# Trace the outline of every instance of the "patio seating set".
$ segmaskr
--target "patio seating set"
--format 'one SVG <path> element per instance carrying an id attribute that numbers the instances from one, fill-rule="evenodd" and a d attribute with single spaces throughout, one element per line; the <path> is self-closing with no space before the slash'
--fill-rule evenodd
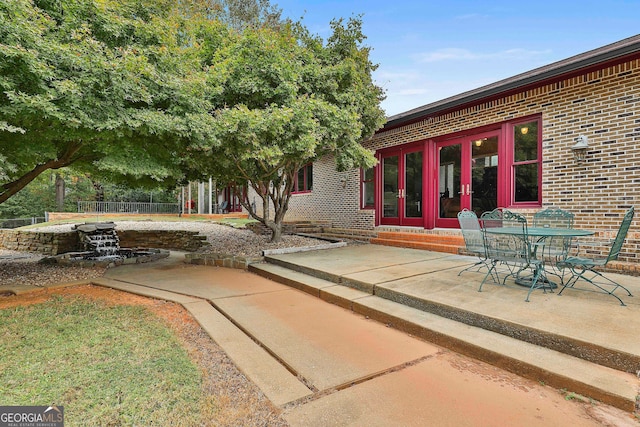
<path id="1" fill-rule="evenodd" d="M 475 212 L 463 208 L 457 216 L 465 242 L 467 252 L 479 258 L 475 264 L 460 271 L 458 275 L 470 270 L 487 271 L 477 291 L 481 291 L 486 281 L 505 285 L 508 278 L 513 278 L 516 284 L 529 288 L 525 301 L 529 301 L 531 293 L 537 289 L 542 289 L 545 293 L 561 286 L 558 296 L 562 294 L 567 288 L 603 292 L 614 297 L 624 306 L 624 301 L 614 292 L 621 288 L 629 296 L 633 296 L 628 289 L 604 274 L 602 270 L 610 262 L 618 258 L 634 216 L 634 209 L 632 206 L 624 215 L 615 238 L 606 242 L 588 237 L 595 235 L 595 231 L 573 228 L 574 216 L 571 212 L 556 208 L 549 208 L 535 213 L 531 227 L 524 215 L 500 208 L 484 213 L 478 218 Z"/>

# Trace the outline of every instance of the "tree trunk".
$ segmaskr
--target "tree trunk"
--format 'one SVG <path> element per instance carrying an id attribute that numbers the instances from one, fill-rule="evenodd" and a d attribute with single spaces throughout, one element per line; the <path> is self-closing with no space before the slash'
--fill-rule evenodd
<path id="1" fill-rule="evenodd" d="M 272 222 L 271 221 L 268 225 L 272 232 L 272 235 L 270 241 L 272 243 L 277 243 L 281 241 L 282 235 L 282 223 Z"/>
<path id="2" fill-rule="evenodd" d="M 59 175 L 61 174 L 56 174 L 55 185 L 55 189 L 56 207 L 58 212 L 64 212 L 65 206 L 65 183 L 64 179 Z"/>

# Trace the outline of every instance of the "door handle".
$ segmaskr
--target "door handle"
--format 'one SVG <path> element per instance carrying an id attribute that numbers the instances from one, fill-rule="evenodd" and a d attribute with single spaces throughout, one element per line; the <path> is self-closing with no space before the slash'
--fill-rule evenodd
<path id="1" fill-rule="evenodd" d="M 466 184 L 466 195 L 469 196 L 470 194 L 470 184 Z"/>

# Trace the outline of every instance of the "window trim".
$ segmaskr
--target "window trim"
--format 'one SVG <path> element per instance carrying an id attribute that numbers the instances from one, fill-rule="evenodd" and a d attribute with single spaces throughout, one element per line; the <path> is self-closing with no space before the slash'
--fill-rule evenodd
<path id="1" fill-rule="evenodd" d="M 372 171 L 372 175 L 371 179 L 365 179 L 367 169 L 363 168 L 360 169 L 360 209 L 364 209 L 371 210 L 375 209 L 376 189 L 377 188 L 375 179 L 377 166 L 373 166 L 375 167 L 368 168 Z M 367 204 L 365 200 L 365 189 L 367 183 L 373 183 L 373 203 Z"/>
<path id="2" fill-rule="evenodd" d="M 314 163 L 310 162 L 301 167 L 296 173 L 294 177 L 294 181 L 293 188 L 291 194 L 304 194 L 312 192 L 313 188 L 309 188 L 308 182 L 309 182 L 308 176 L 310 168 L 311 172 L 311 182 L 313 182 L 313 164 Z M 299 178 L 299 173 L 302 168 L 303 172 L 303 186 L 304 190 L 298 190 Z"/>
<path id="3" fill-rule="evenodd" d="M 521 118 L 517 120 L 507 122 L 505 127 L 506 131 L 504 149 L 505 168 L 504 172 L 509 184 L 507 189 L 505 185 L 503 196 L 507 206 L 514 208 L 536 208 L 542 206 L 542 166 L 543 162 L 542 141 L 542 119 L 540 115 Z M 516 126 L 530 122 L 537 122 L 537 159 L 533 160 L 515 161 L 515 130 Z M 516 175 L 515 171 L 517 166 L 527 165 L 528 164 L 537 164 L 538 196 L 538 201 L 517 202 L 515 193 Z"/>

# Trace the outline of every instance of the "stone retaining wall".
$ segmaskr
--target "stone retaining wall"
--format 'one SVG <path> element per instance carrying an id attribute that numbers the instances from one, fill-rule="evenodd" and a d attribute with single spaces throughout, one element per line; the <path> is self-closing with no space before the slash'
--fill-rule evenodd
<path id="1" fill-rule="evenodd" d="M 19 251 L 37 252 L 46 255 L 57 255 L 68 252 L 83 250 L 77 232 L 73 231 L 60 233 L 8 230 L 0 230 L 0 248 Z M 168 249 L 190 252 L 195 251 L 207 245 L 206 236 L 200 236 L 198 232 L 179 230 L 161 230 L 147 231 L 127 230 L 117 231 L 121 247 L 134 248 L 138 247 Z"/>
<path id="2" fill-rule="evenodd" d="M 4 229 L 0 231 L 0 248 L 18 251 L 22 251 L 35 252 L 46 255 L 56 255 L 67 252 L 81 250 L 81 244 L 77 232 L 52 233 L 12 230 L 6 230 Z"/>
<path id="3" fill-rule="evenodd" d="M 145 247 L 177 250 L 181 251 L 192 252 L 209 245 L 206 240 L 206 236 L 199 235 L 198 232 L 179 230 L 145 230 L 141 231 L 135 230 L 124 230 L 120 231 L 116 230 L 119 237 L 121 247 Z"/>

